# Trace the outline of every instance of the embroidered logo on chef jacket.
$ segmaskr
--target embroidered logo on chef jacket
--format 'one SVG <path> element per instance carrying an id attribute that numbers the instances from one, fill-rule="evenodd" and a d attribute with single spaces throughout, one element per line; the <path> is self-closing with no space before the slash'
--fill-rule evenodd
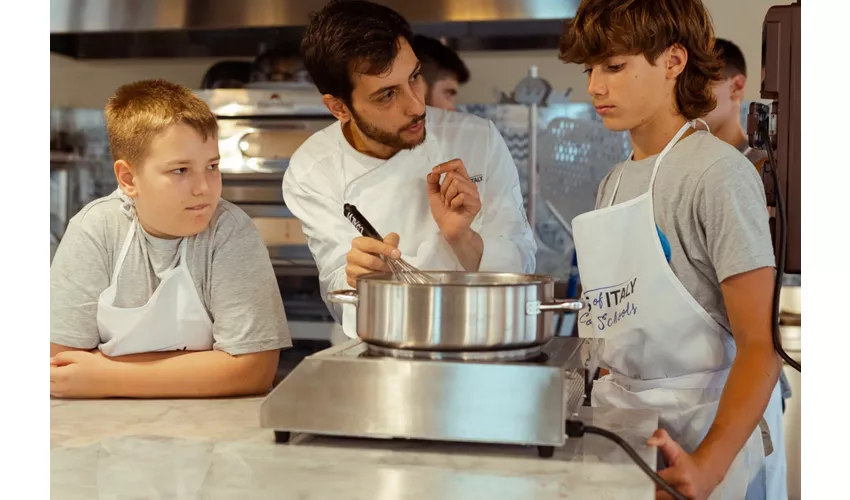
<path id="1" fill-rule="evenodd" d="M 471 176 L 470 180 L 474 183 L 476 183 L 476 184 L 482 181 L 483 179 L 483 174 L 479 174 L 477 175 Z"/>

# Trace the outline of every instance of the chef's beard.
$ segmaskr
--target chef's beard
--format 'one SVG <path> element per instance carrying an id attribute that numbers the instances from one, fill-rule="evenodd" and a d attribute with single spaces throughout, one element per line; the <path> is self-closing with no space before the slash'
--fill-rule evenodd
<path id="1" fill-rule="evenodd" d="M 413 142 L 405 140 L 401 134 L 403 130 L 419 122 L 425 120 L 425 113 L 416 118 L 394 133 L 388 132 L 364 120 L 351 108 L 352 119 L 358 128 L 366 137 L 387 147 L 400 150 L 407 149 L 407 150 L 415 148 L 424 142 L 427 132 L 427 128 L 423 127 L 423 134 Z"/>

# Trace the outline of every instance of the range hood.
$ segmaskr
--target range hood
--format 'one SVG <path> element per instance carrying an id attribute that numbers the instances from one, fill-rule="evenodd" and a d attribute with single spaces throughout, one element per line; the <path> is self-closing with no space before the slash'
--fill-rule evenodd
<path id="1" fill-rule="evenodd" d="M 51 0 L 51 51 L 80 59 L 174 57 L 253 57 L 266 48 L 275 47 L 296 52 L 310 13 L 321 8 L 329 0 Z M 511 50 L 556 47 L 564 19 L 573 17 L 579 0 L 375 0 L 401 13 L 417 33 L 443 38 L 449 46 L 459 50 Z"/>

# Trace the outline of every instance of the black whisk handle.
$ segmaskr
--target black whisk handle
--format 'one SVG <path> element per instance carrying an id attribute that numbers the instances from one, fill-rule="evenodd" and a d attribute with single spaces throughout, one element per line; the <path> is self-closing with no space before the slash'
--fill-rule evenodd
<path id="1" fill-rule="evenodd" d="M 362 236 L 369 237 L 382 241 L 384 240 L 380 235 L 359 211 L 354 205 L 345 203 L 344 206 L 344 215 L 359 232 Z"/>

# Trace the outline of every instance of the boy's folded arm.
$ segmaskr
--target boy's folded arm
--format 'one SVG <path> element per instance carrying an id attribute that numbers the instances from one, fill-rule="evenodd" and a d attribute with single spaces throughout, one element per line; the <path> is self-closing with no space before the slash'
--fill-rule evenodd
<path id="1" fill-rule="evenodd" d="M 218 223 L 211 277 L 209 310 L 213 323 L 214 350 L 208 351 L 178 351 L 142 353 L 111 358 L 109 379 L 115 383 L 108 392 L 115 396 L 143 398 L 192 397 L 214 397 L 263 394 L 270 389 L 277 369 L 280 349 L 291 345 L 283 306 L 275 275 L 264 242 L 251 221 L 244 213 L 229 210 Z"/>
<path id="2" fill-rule="evenodd" d="M 100 342 L 97 323 L 97 306 L 100 294 L 110 285 L 109 254 L 102 243 L 105 223 L 101 213 L 93 214 L 89 211 L 79 213 L 70 221 L 56 252 L 50 268 L 50 344 L 51 358 L 60 352 L 73 351 L 83 351 L 94 352 Z"/>
<path id="3" fill-rule="evenodd" d="M 279 349 L 233 356 L 221 350 L 188 352 L 182 351 L 138 354 L 111 358 L 105 357 L 111 362 L 102 365 L 105 372 L 100 379 L 111 386 L 108 392 L 117 397 L 154 398 L 187 397 L 213 397 L 263 394 L 270 389 L 276 372 L 279 356 Z"/>
<path id="4" fill-rule="evenodd" d="M 98 349 L 90 349 L 71 347 L 59 344 L 50 341 L 50 357 L 56 356 L 59 352 L 75 351 L 92 352 L 96 352 Z"/>

